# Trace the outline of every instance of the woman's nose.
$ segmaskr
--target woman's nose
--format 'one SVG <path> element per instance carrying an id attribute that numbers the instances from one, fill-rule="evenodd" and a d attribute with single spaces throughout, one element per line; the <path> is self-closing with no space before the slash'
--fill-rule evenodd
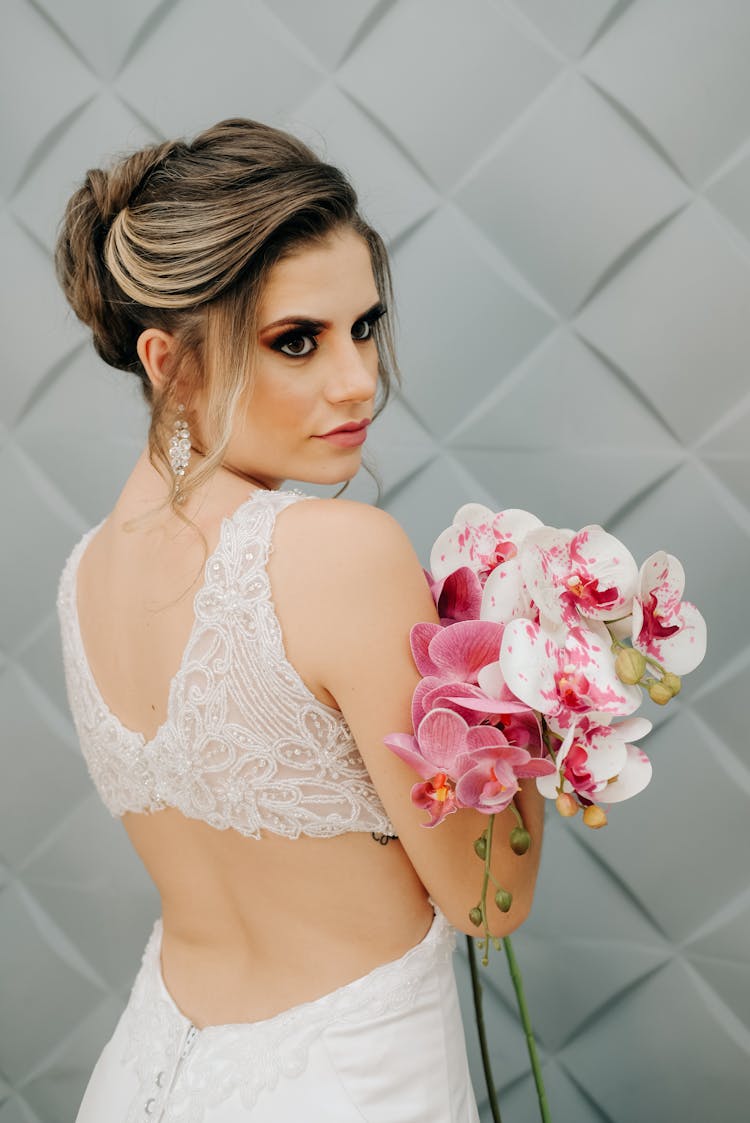
<path id="1" fill-rule="evenodd" d="M 344 342 L 331 354 L 331 369 L 328 379 L 328 395 L 334 399 L 343 400 L 358 400 L 372 397 L 377 383 L 378 371 L 378 353 L 374 343 L 357 341 L 350 338 L 348 343 Z"/>

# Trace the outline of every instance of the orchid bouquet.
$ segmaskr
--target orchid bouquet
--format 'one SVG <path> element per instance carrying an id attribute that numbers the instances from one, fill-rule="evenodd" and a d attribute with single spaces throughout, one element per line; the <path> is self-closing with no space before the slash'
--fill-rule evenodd
<path id="1" fill-rule="evenodd" d="M 511 807 L 516 821 L 508 842 L 515 853 L 525 854 L 533 843 L 514 802 L 520 779 L 534 777 L 539 790 L 567 818 L 581 811 L 584 825 L 596 830 L 607 824 L 606 806 L 635 796 L 648 785 L 653 770 L 646 754 L 634 744 L 653 728 L 649 719 L 633 716 L 646 693 L 661 706 L 681 691 L 681 677 L 698 666 L 706 652 L 706 623 L 695 605 L 681 599 L 686 578 L 679 559 L 659 549 L 639 566 L 622 542 L 594 523 L 576 531 L 545 526 L 535 515 L 517 508 L 494 512 L 479 503 L 463 505 L 432 546 L 427 579 L 441 623 L 419 622 L 410 632 L 411 653 L 422 677 L 412 696 L 413 735 L 397 732 L 386 736 L 384 743 L 422 777 L 411 789 L 412 802 L 430 813 L 423 827 L 435 827 L 460 808 L 471 807 L 489 816 L 488 825 L 473 845 L 485 868 L 480 898 L 468 915 L 475 927 L 484 926 L 482 965 L 488 964 L 487 887 L 493 880 L 495 906 L 505 914 L 512 907 L 512 893 L 498 884 L 490 870 L 494 815 Z M 507 935 L 503 940 L 527 1038 L 543 1119 L 548 1118 L 543 1086 L 518 970 Z M 467 937 L 485 1070 L 495 1119 L 500 1119 L 489 1074 L 471 939 Z"/>

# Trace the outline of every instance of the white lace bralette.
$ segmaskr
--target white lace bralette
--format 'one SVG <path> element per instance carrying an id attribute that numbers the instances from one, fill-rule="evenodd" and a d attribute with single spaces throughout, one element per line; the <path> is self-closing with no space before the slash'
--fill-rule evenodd
<path id="1" fill-rule="evenodd" d="M 123 725 L 104 703 L 86 659 L 77 612 L 77 568 L 89 540 L 105 520 L 88 530 L 70 553 L 60 577 L 57 598 L 66 687 L 74 724 L 91 778 L 110 813 L 156 811 L 169 806 L 219 829 L 231 828 L 257 839 L 262 829 L 294 839 L 302 834 L 325 838 L 352 830 L 396 836 L 342 713 L 322 702 L 310 691 L 286 656 L 266 570 L 276 513 L 295 500 L 318 498 L 297 490 L 257 490 L 222 522 L 218 544 L 205 563 L 204 581 L 194 597 L 194 623 L 178 670 L 170 684 L 166 719 L 151 740 Z"/>

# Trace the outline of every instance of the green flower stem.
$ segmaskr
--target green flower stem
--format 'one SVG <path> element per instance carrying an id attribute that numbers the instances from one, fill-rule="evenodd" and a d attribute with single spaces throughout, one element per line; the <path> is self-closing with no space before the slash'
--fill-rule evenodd
<path id="1" fill-rule="evenodd" d="M 478 941 L 483 952 L 482 964 L 487 967 L 490 939 L 497 950 L 503 942 L 517 1002 L 536 1088 L 542 1123 L 551 1123 L 542 1074 L 524 993 L 521 974 L 508 936 L 498 939 L 490 936 L 486 913 L 487 904 L 486 899 L 489 879 L 498 884 L 491 871 L 492 842 L 495 814 L 490 814 L 488 825 L 483 834 L 485 840 L 483 881 L 479 907 L 484 927 L 484 939 Z M 477 1027 L 488 1098 L 494 1123 L 501 1123 L 496 1091 L 490 1063 L 482 1006 L 482 993 L 477 968 L 473 937 L 467 935 L 467 946 Z M 522 818 L 515 804 L 511 803 L 520 827 L 524 826 Z"/>
<path id="2" fill-rule="evenodd" d="M 467 949 L 471 978 L 476 1021 L 485 1080 L 493 1123 L 502 1123 L 497 1098 L 497 1094 L 491 1067 L 482 1004 L 482 990 L 479 978 L 473 937 L 466 934 Z"/>
<path id="3" fill-rule="evenodd" d="M 492 842 L 495 814 L 490 814 L 488 826 L 485 831 L 486 845 L 484 864 L 484 872 L 480 903 L 485 935 L 482 962 L 484 966 L 488 966 L 488 957 L 490 936 L 486 914 L 486 900 L 487 886 L 491 875 L 490 866 L 492 851 Z"/>
<path id="4" fill-rule="evenodd" d="M 515 803 L 515 801 L 511 801 L 509 805 L 515 816 L 517 824 L 520 828 L 525 829 L 525 825 L 522 818 L 521 814 Z"/>
<path id="5" fill-rule="evenodd" d="M 550 742 L 550 738 L 553 737 L 558 741 L 558 749 L 564 738 L 559 734 L 551 729 L 545 719 L 544 715 L 540 715 L 543 742 L 554 761 L 555 753 Z"/>
<path id="6" fill-rule="evenodd" d="M 543 1123 L 551 1123 L 545 1090 L 538 1056 L 524 993 L 521 975 L 512 947 L 510 939 L 507 935 L 502 939 L 518 1004 L 519 1012 L 525 1036 L 539 1103 L 540 1113 Z"/>

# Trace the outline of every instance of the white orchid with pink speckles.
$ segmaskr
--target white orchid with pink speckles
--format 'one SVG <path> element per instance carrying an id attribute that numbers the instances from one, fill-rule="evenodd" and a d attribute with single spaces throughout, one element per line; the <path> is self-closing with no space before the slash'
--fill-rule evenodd
<path id="1" fill-rule="evenodd" d="M 583 822 L 594 830 L 607 824 L 606 806 L 632 798 L 649 784 L 653 770 L 648 756 L 635 744 L 653 728 L 649 719 L 633 716 L 647 694 L 662 706 L 681 691 L 680 677 L 698 666 L 706 652 L 706 625 L 696 606 L 681 599 L 686 578 L 680 560 L 660 549 L 639 567 L 623 543 L 595 523 L 576 531 L 546 526 L 534 515 L 518 508 L 495 512 L 480 503 L 468 503 L 457 510 L 452 523 L 436 538 L 425 575 L 441 621 L 416 623 L 410 633 L 411 651 L 421 678 L 412 696 L 412 733 L 392 733 L 383 742 L 416 771 L 419 780 L 411 789 L 411 801 L 430 815 L 421 825 L 432 829 L 465 807 L 487 814 L 489 824 L 473 844 L 485 866 L 479 901 L 469 912 L 471 923 L 484 929 L 482 964 L 487 965 L 490 941 L 487 913 L 487 883 L 496 885 L 495 904 L 504 913 L 511 908 L 512 895 L 497 882 L 490 867 L 495 816 L 511 810 L 517 823 L 509 835 L 510 848 L 520 856 L 533 844 L 514 799 L 522 780 L 532 780 L 565 818 L 583 809 Z M 548 1119 L 542 1077 L 518 969 L 504 938 L 543 1116 Z M 472 980 L 477 982 L 473 950 L 469 952 Z M 494 1106 L 494 1082 L 488 1080 L 488 1090 Z M 485 1046 L 483 1022 L 478 1018 L 480 1038 Z"/>
<path id="2" fill-rule="evenodd" d="M 703 660 L 706 648 L 706 629 L 705 622 L 695 606 L 681 599 L 685 583 L 684 569 L 677 558 L 661 550 L 650 556 L 641 566 L 637 590 L 632 604 L 632 643 L 634 648 L 668 666 L 673 674 L 682 675 L 690 672 Z"/>
<path id="3" fill-rule="evenodd" d="M 677 557 L 659 550 L 639 567 L 624 544 L 595 523 L 576 531 L 546 526 L 532 513 L 517 508 L 494 512 L 479 502 L 460 507 L 451 524 L 435 539 L 426 575 L 441 622 L 416 624 L 411 633 L 412 654 L 423 677 L 415 690 L 412 709 L 414 734 L 396 733 L 384 739 L 387 746 L 418 770 L 420 781 L 412 790 L 412 800 L 431 814 L 426 826 L 434 827 L 465 806 L 490 814 L 508 806 L 516 812 L 518 853 L 528 847 L 528 837 L 513 800 L 521 779 L 535 776 L 538 789 L 567 817 L 583 808 L 586 825 L 599 828 L 607 822 L 602 807 L 634 796 L 649 784 L 652 766 L 643 750 L 631 743 L 651 731 L 651 721 L 632 717 L 647 693 L 662 706 L 681 690 L 681 676 L 699 665 L 706 651 L 706 624 L 696 606 L 682 600 L 686 574 Z M 441 748 L 435 731 L 450 737 Z"/>

